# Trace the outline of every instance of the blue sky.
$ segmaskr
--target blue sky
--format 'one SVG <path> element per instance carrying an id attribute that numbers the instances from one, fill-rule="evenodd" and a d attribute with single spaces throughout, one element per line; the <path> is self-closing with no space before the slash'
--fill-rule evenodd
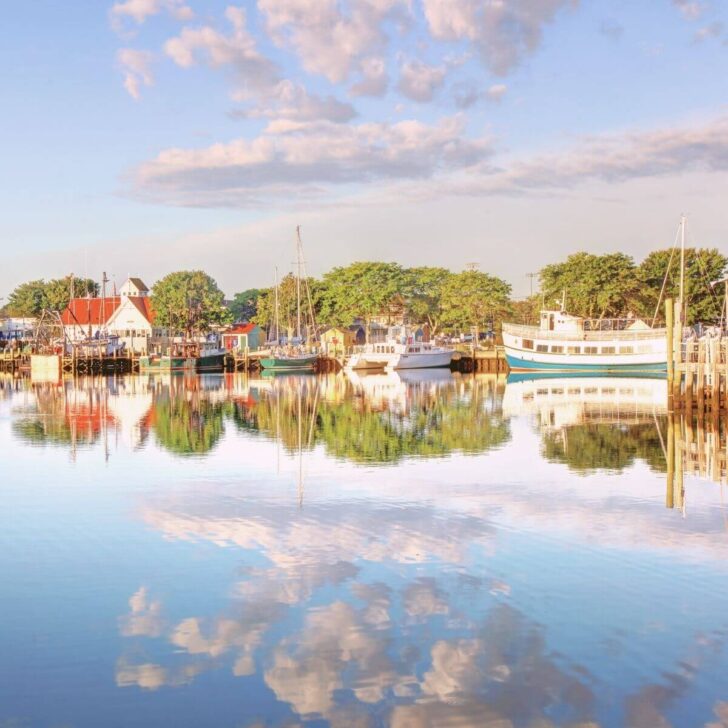
<path id="1" fill-rule="evenodd" d="M 6 263 L 0 272 L 0 297 L 24 279 L 75 272 L 99 278 L 104 269 L 119 283 L 131 272 L 151 282 L 170 270 L 200 266 L 215 276 L 227 293 L 270 282 L 272 266 L 291 263 L 295 224 L 302 224 L 310 272 L 368 257 L 459 268 L 472 261 L 512 282 L 516 295 L 529 290 L 525 274 L 580 248 L 600 252 L 619 248 L 639 257 L 671 242 L 679 214 L 688 212 L 694 243 L 725 248 L 728 229 L 721 192 L 728 180 L 728 8 L 715 0 L 656 0 L 644 3 L 549 0 L 258 0 L 238 4 L 175 0 L 121 0 L 115 4 L 94 2 L 16 4 L 4 14 L 0 59 L 11 72 L 0 79 L 3 113 L 0 237 Z"/>

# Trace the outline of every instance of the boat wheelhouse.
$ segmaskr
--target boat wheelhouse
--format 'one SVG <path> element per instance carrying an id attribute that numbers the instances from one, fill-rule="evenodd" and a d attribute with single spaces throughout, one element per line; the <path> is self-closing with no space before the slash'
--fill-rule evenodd
<path id="1" fill-rule="evenodd" d="M 347 369 L 380 369 L 384 368 L 392 370 L 449 367 L 454 354 L 454 350 L 431 343 L 417 340 L 407 332 L 405 327 L 391 327 L 386 341 L 368 344 L 364 346 L 357 347 L 347 363 Z"/>
<path id="2" fill-rule="evenodd" d="M 666 328 L 650 328 L 641 319 L 588 319 L 567 314 L 563 311 L 545 310 L 540 313 L 540 326 L 503 323 L 503 341 L 507 360 L 512 371 L 564 371 L 609 372 L 665 371 L 667 360 Z"/>

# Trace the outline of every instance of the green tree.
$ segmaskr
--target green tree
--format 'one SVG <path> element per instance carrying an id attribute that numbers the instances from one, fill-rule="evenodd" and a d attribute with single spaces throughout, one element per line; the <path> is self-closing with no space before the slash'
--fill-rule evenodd
<path id="1" fill-rule="evenodd" d="M 402 267 L 395 263 L 371 262 L 357 262 L 345 267 L 337 267 L 324 275 L 319 296 L 322 318 L 326 323 L 334 325 L 350 325 L 355 318 L 360 317 L 366 322 L 365 330 L 368 341 L 370 325 L 374 317 L 388 314 L 390 308 L 403 294 L 406 288 L 406 274 Z"/>
<path id="2" fill-rule="evenodd" d="M 47 305 L 45 283 L 42 279 L 27 282 L 19 285 L 12 291 L 8 298 L 7 311 L 14 316 L 37 316 Z"/>
<path id="3" fill-rule="evenodd" d="M 236 294 L 229 306 L 234 321 L 251 321 L 256 314 L 257 310 L 257 302 L 259 298 L 265 291 L 262 289 L 252 288 Z"/>
<path id="4" fill-rule="evenodd" d="M 540 272 L 541 287 L 547 308 L 555 305 L 565 291 L 566 297 L 566 308 L 570 313 L 588 318 L 618 317 L 627 313 L 635 298 L 638 286 L 634 261 L 630 256 L 620 253 L 598 255 L 582 252 L 571 255 L 563 262 L 546 266 Z"/>
<path id="5" fill-rule="evenodd" d="M 476 332 L 482 329 L 488 320 L 500 321 L 509 309 L 509 298 L 511 291 L 511 286 L 500 278 L 475 270 L 467 270 L 457 274 L 451 275 L 442 287 L 442 323 L 453 331 L 466 332 L 474 328 Z"/>
<path id="6" fill-rule="evenodd" d="M 154 285 L 151 296 L 152 304 L 156 314 L 157 325 L 168 329 L 174 333 L 182 333 L 190 337 L 194 332 L 208 332 L 212 327 L 229 323 L 232 318 L 230 311 L 225 306 L 224 295 L 212 277 L 202 271 L 180 271 L 169 274 Z"/>
<path id="7" fill-rule="evenodd" d="M 63 311 L 67 306 L 72 294 L 76 297 L 83 297 L 89 295 L 95 298 L 98 294 L 98 284 L 91 279 L 80 278 L 70 275 L 63 278 L 46 281 L 41 279 L 24 283 L 20 285 L 10 294 L 6 308 L 10 315 L 19 316 L 37 316 L 45 309 Z"/>
<path id="8" fill-rule="evenodd" d="M 281 332 L 285 332 L 289 339 L 296 334 L 298 311 L 298 305 L 297 278 L 290 272 L 279 281 L 278 292 L 279 321 Z M 252 320 L 270 331 L 275 330 L 275 287 L 261 291 L 256 301 L 256 312 Z M 301 319 L 302 335 L 311 327 L 312 319 L 307 288 L 310 292 L 314 310 L 314 319 L 317 320 L 317 311 L 316 298 L 319 285 L 315 279 L 309 278 L 301 281 Z"/>
<path id="9" fill-rule="evenodd" d="M 443 287 L 452 275 L 450 271 L 444 268 L 436 267 L 418 267 L 405 270 L 406 285 L 405 296 L 407 303 L 407 309 L 410 320 L 427 323 L 433 336 L 441 326 L 442 312 L 442 295 Z"/>
<path id="10" fill-rule="evenodd" d="M 711 291 L 710 283 L 723 277 L 728 263 L 728 259 L 716 249 L 698 249 L 690 248 L 685 250 L 685 296 L 687 307 L 687 323 L 691 324 L 700 321 L 711 321 L 719 316 L 723 300 L 723 290 Z M 638 267 L 636 273 L 639 290 L 636 306 L 639 314 L 651 321 L 656 312 L 659 319 L 665 315 L 657 306 L 665 277 L 667 275 L 661 308 L 665 297 L 677 298 L 679 294 L 680 262 L 680 251 L 667 249 L 651 252 Z"/>

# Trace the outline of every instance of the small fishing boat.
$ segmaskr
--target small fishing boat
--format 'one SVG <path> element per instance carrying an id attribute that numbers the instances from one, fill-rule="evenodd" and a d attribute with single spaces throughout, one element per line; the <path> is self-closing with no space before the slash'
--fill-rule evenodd
<path id="1" fill-rule="evenodd" d="M 227 351 L 212 344 L 205 343 L 200 346 L 196 345 L 186 345 L 179 351 L 168 354 L 150 354 L 139 358 L 140 372 L 223 372 Z"/>
<path id="2" fill-rule="evenodd" d="M 318 355 L 293 352 L 289 354 L 283 353 L 272 353 L 271 355 L 260 360 L 261 367 L 266 371 L 287 372 L 312 372 Z"/>

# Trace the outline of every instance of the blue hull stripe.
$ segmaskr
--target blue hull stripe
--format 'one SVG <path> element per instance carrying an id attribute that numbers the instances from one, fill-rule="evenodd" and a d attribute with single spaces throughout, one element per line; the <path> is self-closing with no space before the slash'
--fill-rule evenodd
<path id="1" fill-rule="evenodd" d="M 529 361 L 506 354 L 506 358 L 512 371 L 591 372 L 665 372 L 667 367 L 666 362 L 641 364 L 594 364 L 576 363 L 572 365 L 567 364 Z"/>

